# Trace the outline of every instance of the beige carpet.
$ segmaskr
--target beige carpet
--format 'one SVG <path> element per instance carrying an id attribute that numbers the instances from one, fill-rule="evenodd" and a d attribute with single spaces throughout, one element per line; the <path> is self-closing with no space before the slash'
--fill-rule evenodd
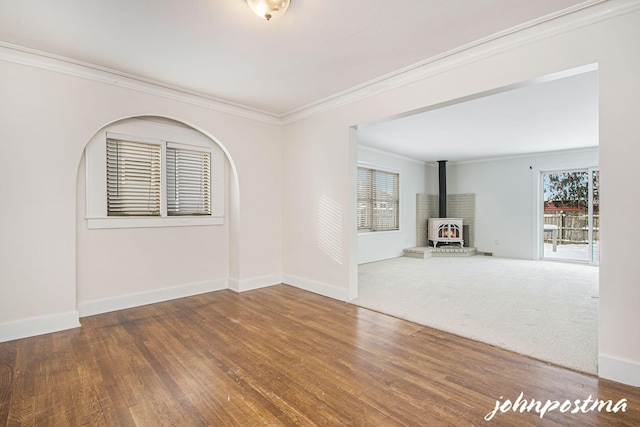
<path id="1" fill-rule="evenodd" d="M 425 260 L 405 257 L 359 265 L 359 296 L 351 303 L 441 330 L 480 341 L 569 368 L 593 374 L 597 373 L 598 268 L 586 265 L 545 261 L 529 261 L 480 256 L 465 258 L 430 258 Z"/>

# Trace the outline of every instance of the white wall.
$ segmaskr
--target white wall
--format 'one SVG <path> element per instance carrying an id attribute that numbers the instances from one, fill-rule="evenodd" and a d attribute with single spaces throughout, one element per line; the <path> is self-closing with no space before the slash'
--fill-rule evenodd
<path id="1" fill-rule="evenodd" d="M 433 169 L 422 162 L 406 159 L 362 146 L 358 146 L 358 161 L 383 169 L 389 169 L 399 173 L 400 191 L 400 230 L 385 232 L 362 232 L 358 234 L 358 264 L 403 256 L 403 249 L 416 246 L 416 194 L 426 192 L 434 185 L 429 185 L 427 177 L 427 169 Z"/>
<path id="2" fill-rule="evenodd" d="M 503 159 L 457 163 L 449 163 L 447 173 L 448 192 L 452 194 L 461 193 L 476 193 L 476 246 L 480 252 L 492 252 L 494 256 L 527 259 L 537 259 L 536 243 L 537 203 L 540 171 L 591 167 L 598 166 L 598 149 L 568 151 Z"/>
<path id="3" fill-rule="evenodd" d="M 277 126 L 177 100 L 178 96 L 158 96 L 155 90 L 136 90 L 113 84 L 24 65 L 11 61 L 0 61 L 0 178 L 4 184 L 0 188 L 0 198 L 3 202 L 0 211 L 0 341 L 78 326 L 76 242 L 76 205 L 78 173 L 84 147 L 96 132 L 109 123 L 126 117 L 151 115 L 171 118 L 196 127 L 221 142 L 230 155 L 235 173 L 230 178 L 233 199 L 230 204 L 228 283 L 230 287 L 239 290 L 281 282 L 282 252 L 281 180 L 282 174 L 281 129 Z M 131 244 L 145 250 L 158 241 L 178 248 L 206 246 L 194 230 L 178 233 L 167 229 L 139 230 Z M 187 260 L 190 264 L 199 261 L 212 263 L 196 276 L 181 276 L 181 282 L 219 279 L 217 260 L 205 258 Z M 96 234 L 95 245 L 105 244 L 101 251 L 109 252 L 110 240 Z M 173 274 L 157 286 L 164 286 L 179 279 Z M 68 66 L 51 60 L 55 68 Z M 38 57 L 17 62 L 39 62 Z M 0 56 L 13 54 L 0 50 Z M 206 251 L 213 256 L 215 251 Z"/>
<path id="4" fill-rule="evenodd" d="M 640 264 L 636 260 L 635 242 L 640 241 L 640 229 L 632 229 L 629 236 L 611 232 L 617 223 L 624 223 L 630 212 L 640 212 L 640 199 L 631 195 L 640 185 L 640 175 L 635 172 L 638 155 L 637 141 L 640 136 L 639 106 L 636 95 L 640 92 L 640 50 L 637 45 L 640 35 L 640 12 L 636 11 L 595 23 L 589 18 L 619 5 L 623 10 L 627 3 L 613 0 L 595 6 L 589 10 L 523 31 L 412 71 L 419 79 L 397 79 L 398 87 L 377 93 L 367 88 L 367 95 L 355 93 L 353 102 L 290 123 L 284 128 L 283 185 L 283 216 L 284 220 L 283 273 L 288 283 L 338 297 L 351 298 L 357 286 L 357 276 L 351 266 L 357 266 L 358 254 L 352 250 L 358 243 L 354 217 L 355 177 L 352 172 L 356 166 L 355 142 L 349 130 L 351 126 L 426 107 L 590 64 L 598 64 L 600 89 L 600 163 L 602 191 L 599 336 L 600 374 L 605 377 L 640 385 L 640 341 L 631 329 L 640 322 L 638 303 L 640 299 Z M 316 222 L 319 199 L 330 196 L 341 216 L 334 222 L 339 231 L 336 239 L 342 249 L 341 256 L 328 258 L 316 244 Z M 575 20 L 587 15 L 583 25 L 572 25 Z M 548 36 L 537 36 L 541 30 L 549 30 Z"/>
<path id="5" fill-rule="evenodd" d="M 349 192 L 349 184 L 355 177 L 357 159 L 356 140 L 353 136 L 348 122 L 341 126 L 336 126 L 327 120 L 327 128 L 320 130 L 315 126 L 322 128 L 324 122 L 302 120 L 284 128 L 283 161 L 283 196 L 283 223 L 287 225 L 283 231 L 283 281 L 288 284 L 342 300 L 349 300 L 349 290 L 345 283 L 351 275 L 349 241 L 346 237 L 355 226 L 355 204 L 351 215 L 348 201 L 345 197 Z M 332 251 L 327 250 L 327 246 L 321 244 L 321 236 L 324 229 L 331 230 L 326 236 L 331 243 Z M 330 215 L 323 215 L 322 206 L 331 206 Z M 351 150 L 348 142 L 351 138 L 353 142 Z"/>

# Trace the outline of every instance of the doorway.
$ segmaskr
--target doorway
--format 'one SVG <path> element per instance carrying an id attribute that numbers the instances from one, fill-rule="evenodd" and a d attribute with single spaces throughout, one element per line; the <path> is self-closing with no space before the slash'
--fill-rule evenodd
<path id="1" fill-rule="evenodd" d="M 598 266 L 600 257 L 599 246 L 599 168 L 586 168 L 584 169 L 542 172 L 543 213 L 542 218 L 542 259 L 583 262 Z"/>

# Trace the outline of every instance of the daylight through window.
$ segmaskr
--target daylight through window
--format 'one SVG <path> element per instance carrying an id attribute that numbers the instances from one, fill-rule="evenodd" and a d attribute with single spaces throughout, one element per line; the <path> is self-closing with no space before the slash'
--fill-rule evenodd
<path id="1" fill-rule="evenodd" d="M 167 148 L 167 212 L 169 216 L 198 215 L 211 215 L 211 153 L 176 147 L 170 144 Z"/>
<path id="2" fill-rule="evenodd" d="M 170 143 L 149 143 L 112 139 L 107 139 L 107 216 L 186 216 L 211 215 L 211 153 L 193 147 Z M 163 194 L 166 194 L 166 215 L 163 207 Z M 163 166 L 166 177 L 166 186 L 162 184 Z M 166 162 L 162 161 L 162 151 L 166 153 Z"/>
<path id="3" fill-rule="evenodd" d="M 135 118 L 121 121 L 110 125 L 93 137 L 85 149 L 86 181 L 86 216 L 88 229 L 169 227 L 221 225 L 225 224 L 225 198 L 228 170 L 223 149 L 209 137 L 193 129 L 162 119 L 151 120 Z"/>
<path id="4" fill-rule="evenodd" d="M 392 172 L 363 167 L 358 167 L 357 186 L 358 208 L 357 218 L 359 231 L 390 231 L 399 229 L 399 174 Z"/>
<path id="5" fill-rule="evenodd" d="M 161 182 L 162 178 L 161 163 L 161 145 L 108 139 L 106 144 L 107 150 L 107 215 L 112 216 L 161 216 Z"/>

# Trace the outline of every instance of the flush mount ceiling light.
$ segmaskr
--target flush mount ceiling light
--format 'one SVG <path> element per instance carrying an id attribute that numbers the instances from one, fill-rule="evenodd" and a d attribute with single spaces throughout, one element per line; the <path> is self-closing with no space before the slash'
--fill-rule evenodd
<path id="1" fill-rule="evenodd" d="M 290 4 L 290 0 L 247 0 L 248 5 L 256 15 L 269 21 L 271 18 L 275 18 L 285 13 Z"/>

